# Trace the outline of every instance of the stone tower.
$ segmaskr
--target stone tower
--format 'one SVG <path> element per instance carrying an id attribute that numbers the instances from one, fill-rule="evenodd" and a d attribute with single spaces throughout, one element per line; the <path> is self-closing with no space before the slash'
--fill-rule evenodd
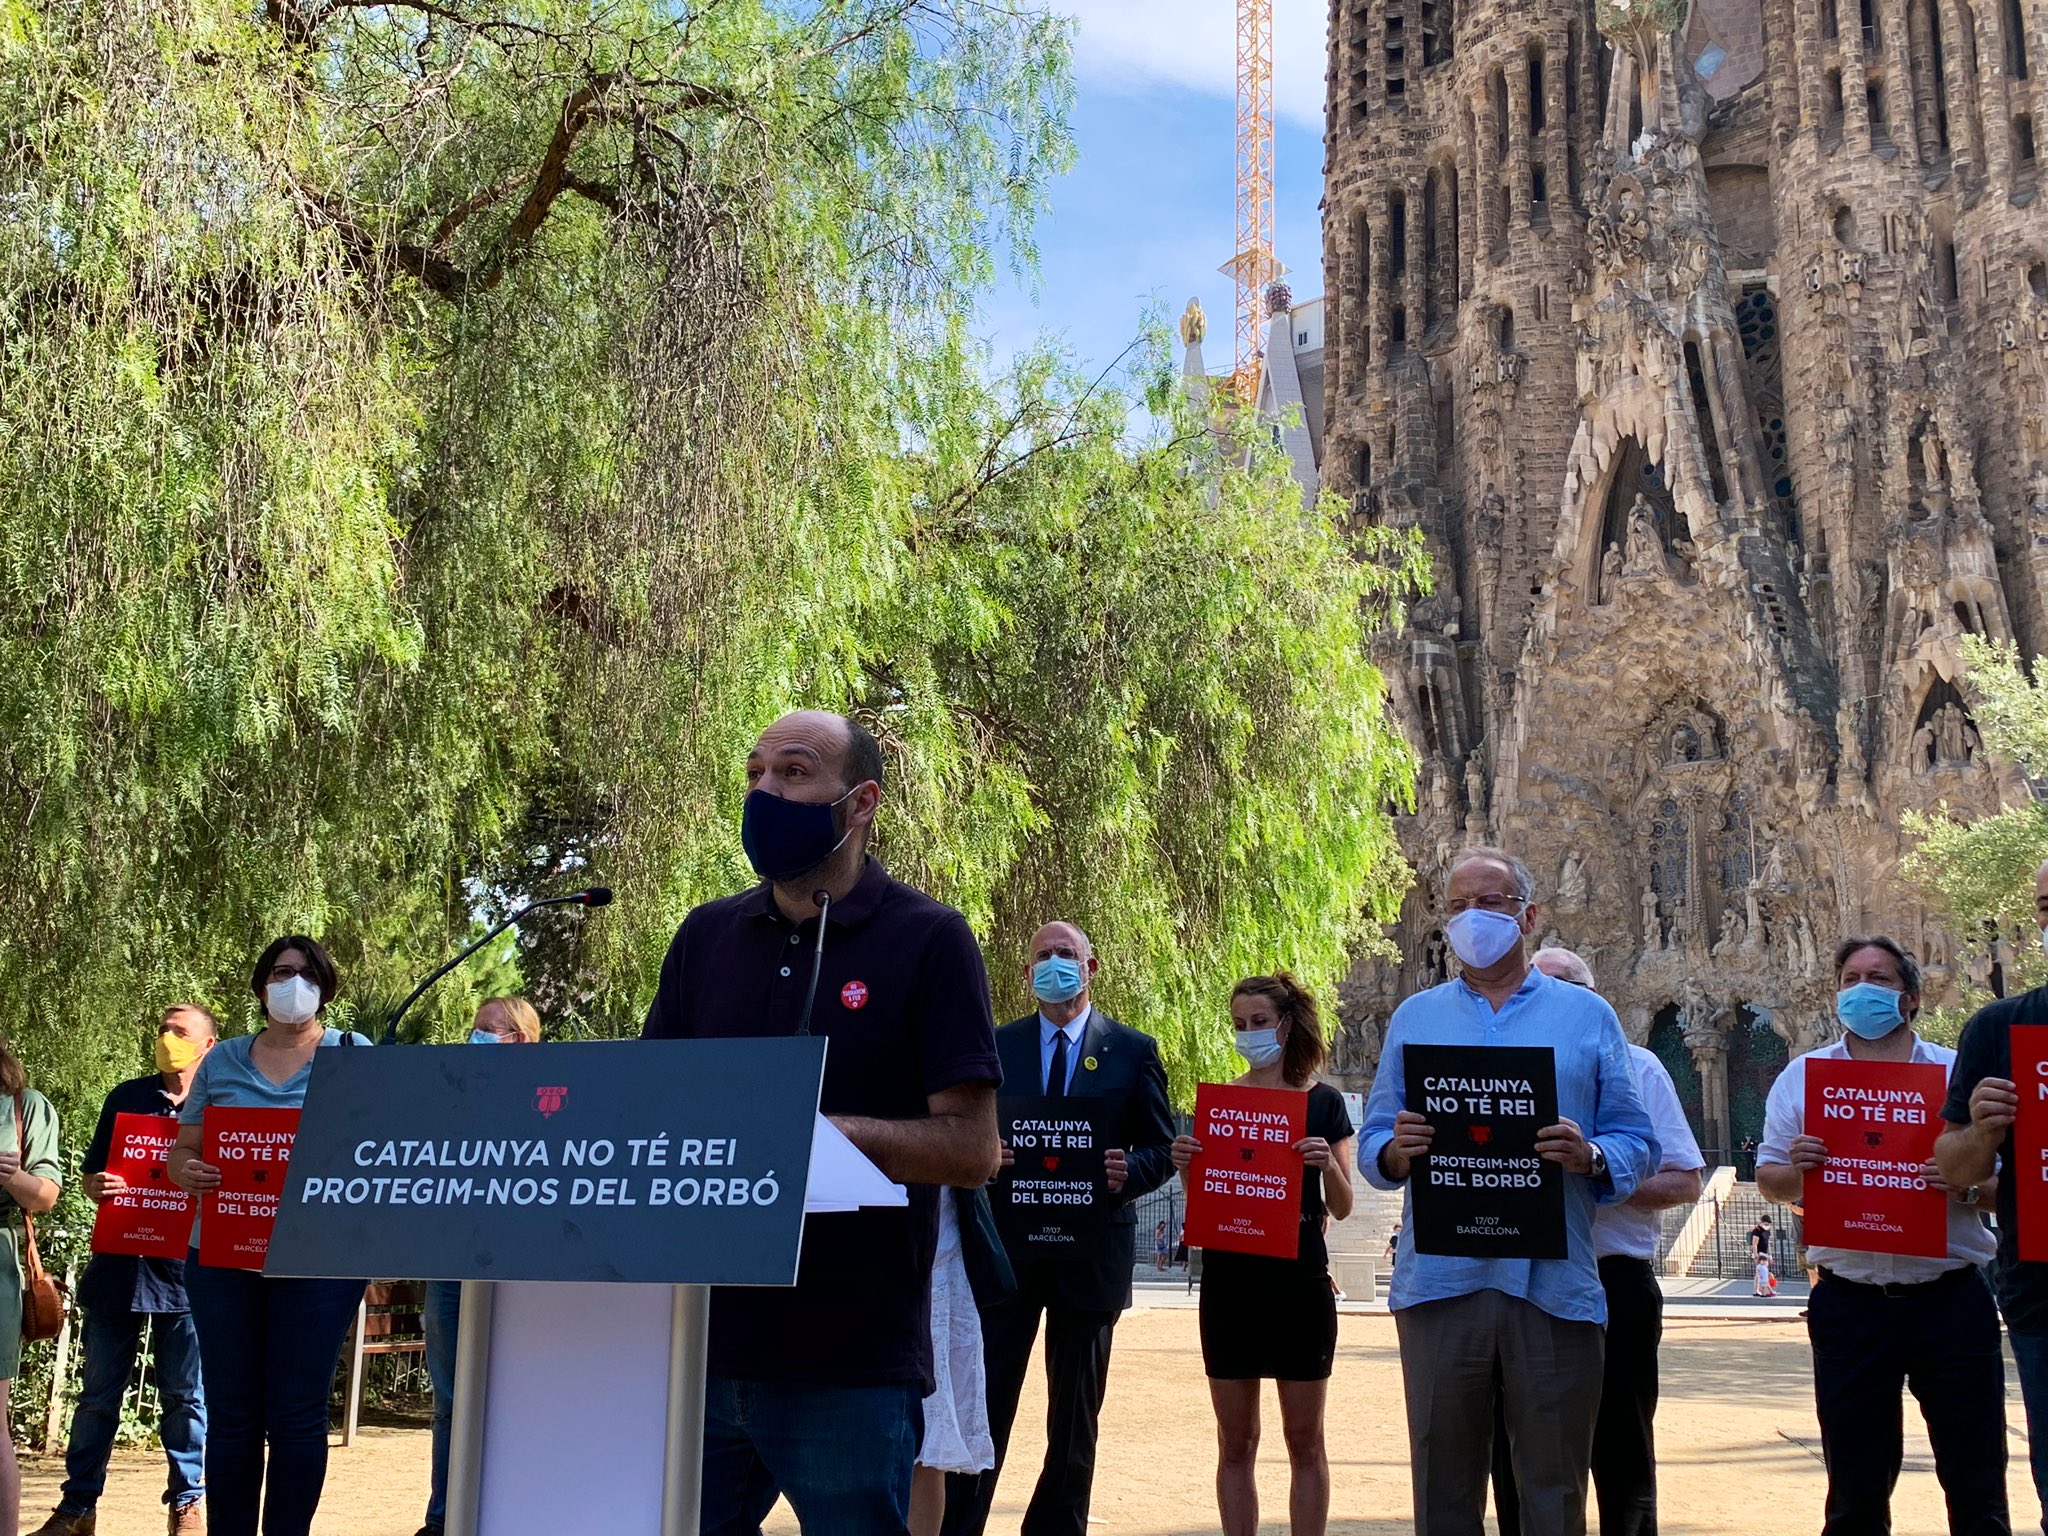
<path id="1" fill-rule="evenodd" d="M 1762 1094 L 1781 1062 L 1832 1033 L 1829 951 L 1841 935 L 1883 929 L 1918 951 L 1937 999 L 1965 973 L 1990 980 L 2008 935 L 1951 941 L 1896 878 L 1904 813 L 1937 805 L 1989 808 L 2029 788 L 1984 760 L 1957 673 L 1966 630 L 2048 652 L 2048 209 L 2037 199 L 2048 11 L 2042 0 L 1692 0 L 1332 0 L 1326 218 L 1325 480 L 1365 520 L 1420 528 L 1437 580 L 1382 658 L 1424 769 L 1405 841 L 1420 876 L 1397 935 L 1403 961 L 1362 966 L 1346 990 L 1339 1070 L 1367 1074 L 1390 1006 L 1447 973 L 1438 916 L 1446 860 L 1465 841 L 1503 841 L 1536 869 L 1545 933 L 1586 953 L 1629 1032 L 1671 1066 L 1706 1147 L 1722 1155 L 1760 1127 Z"/>

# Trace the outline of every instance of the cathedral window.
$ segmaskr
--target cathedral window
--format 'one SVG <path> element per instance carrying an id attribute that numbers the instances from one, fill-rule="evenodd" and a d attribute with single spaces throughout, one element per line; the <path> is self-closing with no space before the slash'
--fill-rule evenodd
<path id="1" fill-rule="evenodd" d="M 2013 118 L 2013 148 L 2015 161 L 2022 171 L 2032 170 L 2036 159 L 2036 148 L 2032 116 L 2022 112 Z"/>
<path id="2" fill-rule="evenodd" d="M 2041 261 L 2034 261 L 2029 264 L 2026 273 L 2026 280 L 2029 290 L 2038 302 L 2048 303 L 2048 264 Z"/>
<path id="3" fill-rule="evenodd" d="M 1404 307 L 1397 305 L 1391 311 L 1389 327 L 1389 355 L 1395 359 L 1405 354 L 1407 340 L 1406 312 Z"/>
<path id="4" fill-rule="evenodd" d="M 2029 78 L 2029 61 L 2023 7 L 2020 0 L 2004 0 L 2004 35 L 2007 73 L 2013 80 L 2023 81 Z"/>
<path id="5" fill-rule="evenodd" d="M 1836 0 L 1820 0 L 1820 27 L 1823 40 L 1833 41 L 1837 38 L 1838 30 Z"/>
<path id="6" fill-rule="evenodd" d="M 1544 57 L 1541 44 L 1534 44 L 1529 51 L 1527 63 L 1529 102 L 1529 133 L 1532 138 L 1541 134 L 1545 128 Z"/>
<path id="7" fill-rule="evenodd" d="M 1728 497 L 1728 489 L 1721 461 L 1721 453 L 1711 399 L 1706 385 L 1705 372 L 1699 346 L 1694 340 L 1687 340 L 1683 348 L 1689 387 L 1699 428 L 1711 492 L 1716 503 L 1726 504 Z"/>
<path id="8" fill-rule="evenodd" d="M 1389 270 L 1391 278 L 1399 278 L 1405 273 L 1407 266 L 1407 224 L 1405 191 L 1396 187 L 1389 193 Z"/>
<path id="9" fill-rule="evenodd" d="M 1844 112 L 1844 98 L 1842 74 L 1838 67 L 1827 70 L 1824 78 L 1823 101 L 1823 114 L 1821 133 L 1823 147 L 1829 149 L 1837 147 L 1841 141 Z"/>

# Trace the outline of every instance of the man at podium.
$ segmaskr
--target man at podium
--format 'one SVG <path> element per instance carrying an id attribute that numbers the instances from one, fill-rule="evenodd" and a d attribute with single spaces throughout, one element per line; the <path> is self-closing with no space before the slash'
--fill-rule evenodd
<path id="1" fill-rule="evenodd" d="M 779 1494 L 787 1497 L 805 1531 L 897 1536 L 906 1530 L 913 1461 L 922 1436 L 922 1401 L 934 1381 L 927 1313 L 940 1186 L 978 1187 L 994 1174 L 999 1156 L 994 1092 L 1000 1077 L 987 977 L 979 948 L 963 916 L 892 878 L 865 849 L 880 805 L 884 762 L 875 737 L 848 718 L 807 710 L 777 720 L 749 753 L 741 842 L 762 884 L 690 911 L 669 948 L 643 1036 L 693 1039 L 818 1034 L 829 1038 L 820 1109 L 890 1179 L 909 1186 L 909 1205 L 808 1217 L 796 1287 L 713 1290 L 701 1519 L 702 1536 L 754 1533 Z"/>

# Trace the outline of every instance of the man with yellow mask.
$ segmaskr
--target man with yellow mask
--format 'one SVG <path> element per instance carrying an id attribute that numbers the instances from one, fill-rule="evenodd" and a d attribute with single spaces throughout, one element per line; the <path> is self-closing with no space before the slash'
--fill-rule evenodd
<path id="1" fill-rule="evenodd" d="M 132 1376 L 145 1324 L 150 1324 L 155 1378 L 161 1402 L 160 1435 L 168 1459 L 167 1528 L 171 1534 L 203 1532 L 202 1499 L 205 1417 L 197 1339 L 186 1300 L 183 1260 L 94 1254 L 79 1283 L 77 1300 L 84 1313 L 82 1385 L 66 1450 L 66 1475 L 59 1506 L 34 1536 L 95 1536 L 97 1503 L 105 1483 L 109 1457 L 120 1423 L 123 1394 Z M 107 1096 L 82 1166 L 87 1194 L 102 1203 L 126 1187 L 121 1175 L 106 1172 L 116 1114 L 175 1116 L 184 1103 L 200 1060 L 217 1040 L 215 1016 L 196 1004 L 177 1004 L 164 1011 L 157 1030 L 154 1072 L 119 1084 Z"/>

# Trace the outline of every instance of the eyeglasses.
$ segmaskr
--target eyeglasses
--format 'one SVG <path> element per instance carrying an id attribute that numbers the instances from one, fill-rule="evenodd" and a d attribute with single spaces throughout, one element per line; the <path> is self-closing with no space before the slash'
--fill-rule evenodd
<path id="1" fill-rule="evenodd" d="M 272 968 L 268 974 L 268 980 L 272 983 L 278 983 L 309 976 L 308 968 L 279 965 Z"/>
<path id="2" fill-rule="evenodd" d="M 1498 913 L 1516 913 L 1527 904 L 1518 896 L 1496 893 L 1489 893 L 1472 898 L 1450 898 L 1446 904 L 1447 914 L 1454 916 L 1466 911 L 1476 909 Z"/>

